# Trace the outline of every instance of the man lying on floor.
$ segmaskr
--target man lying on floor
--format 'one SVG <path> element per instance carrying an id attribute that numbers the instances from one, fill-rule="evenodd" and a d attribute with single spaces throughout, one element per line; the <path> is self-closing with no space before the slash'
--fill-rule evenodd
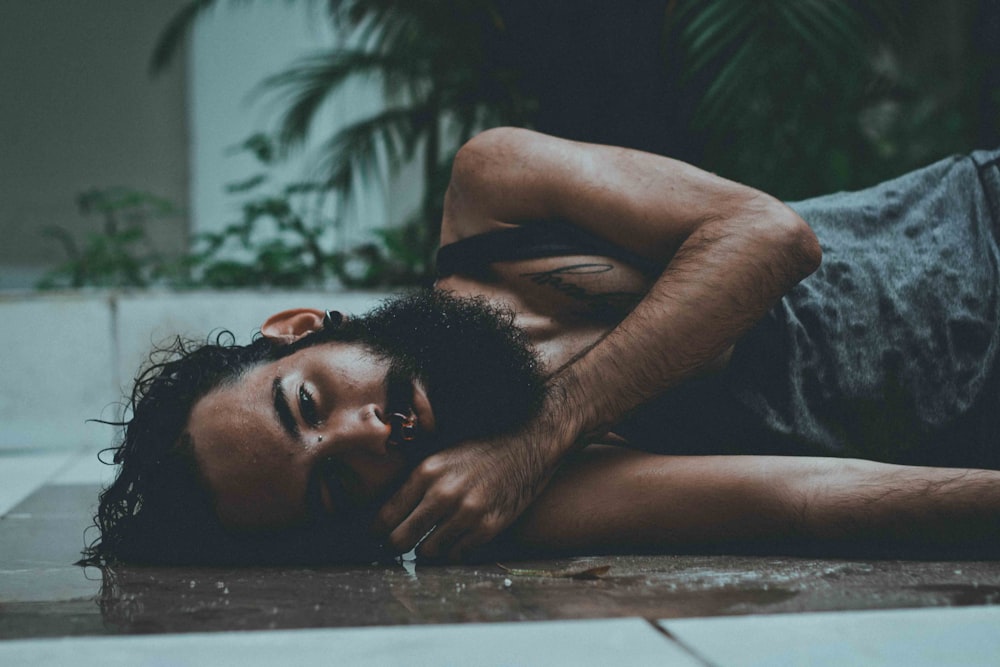
<path id="1" fill-rule="evenodd" d="M 1000 306 L 996 233 L 1000 175 L 997 153 L 950 159 L 863 192 L 838 194 L 787 206 L 762 193 L 666 158 L 623 149 L 574 143 L 519 129 L 496 129 L 475 137 L 456 157 L 445 207 L 435 289 L 395 300 L 358 319 L 310 308 L 285 311 L 267 319 L 256 342 L 238 347 L 224 336 L 201 348 L 182 343 L 139 378 L 118 453 L 119 477 L 102 495 L 91 558 L 187 563 L 365 560 L 414 548 L 423 556 L 460 559 L 497 540 L 536 552 L 763 548 L 956 549 L 1000 541 L 1000 471 L 1000 395 L 996 371 Z"/>

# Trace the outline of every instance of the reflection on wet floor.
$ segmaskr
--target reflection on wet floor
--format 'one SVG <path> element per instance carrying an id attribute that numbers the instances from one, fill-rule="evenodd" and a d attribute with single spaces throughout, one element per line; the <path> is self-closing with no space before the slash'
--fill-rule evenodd
<path id="1" fill-rule="evenodd" d="M 1000 603 L 1000 562 L 866 561 L 779 557 L 721 556 L 620 556 L 554 560 L 465 566 L 430 566 L 412 562 L 386 566 L 305 568 L 199 568 L 121 567 L 104 571 L 72 565 L 82 546 L 96 487 L 89 485 L 44 486 L 0 520 L 0 638 L 93 634 L 150 633 L 624 617 L 655 619 L 742 614 L 984 604 Z M 609 570 L 588 581 L 562 575 L 608 564 Z"/>

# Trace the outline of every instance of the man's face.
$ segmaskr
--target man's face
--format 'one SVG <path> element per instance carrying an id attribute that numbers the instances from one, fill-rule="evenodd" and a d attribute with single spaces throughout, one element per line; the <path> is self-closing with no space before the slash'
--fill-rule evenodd
<path id="1" fill-rule="evenodd" d="M 540 398 L 543 384 L 535 360 L 512 321 L 479 303 L 457 300 L 434 292 L 401 298 L 350 324 L 353 332 L 340 341 L 320 340 L 274 361 L 254 367 L 233 382 L 213 390 L 194 405 L 187 424 L 201 473 L 214 498 L 217 515 L 228 528 L 251 531 L 279 529 L 376 510 L 421 458 L 460 439 L 484 437 L 515 427 L 526 419 Z M 411 431 L 400 429 L 404 419 L 415 426 Z"/>
<path id="2" fill-rule="evenodd" d="M 403 448 L 429 438 L 434 432 L 434 416 L 424 387 L 416 378 L 393 378 L 389 363 L 357 343 L 327 343 L 303 349 L 285 358 L 256 367 L 235 382 L 211 392 L 196 404 L 187 423 L 202 474 L 213 493 L 219 517 L 227 527 L 250 530 L 283 528 L 304 523 L 311 518 L 335 515 L 374 503 L 402 481 L 409 468 Z M 415 440 L 405 441 L 399 430 L 401 419 L 393 413 L 416 419 Z"/>

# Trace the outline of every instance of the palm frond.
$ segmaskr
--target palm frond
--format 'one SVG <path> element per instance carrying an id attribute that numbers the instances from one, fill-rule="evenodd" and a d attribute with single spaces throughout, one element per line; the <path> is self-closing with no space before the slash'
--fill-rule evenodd
<path id="1" fill-rule="evenodd" d="M 706 3 L 701 11 L 693 16 L 687 26 L 687 30 L 691 35 L 696 36 L 703 34 L 715 24 L 724 23 L 732 17 L 744 16 L 748 13 L 755 13 L 759 10 L 755 3 L 733 2 L 726 0 L 719 0 L 716 2 Z"/>
<path id="2" fill-rule="evenodd" d="M 381 175 L 380 167 L 386 167 L 391 171 L 397 169 L 403 162 L 411 157 L 420 138 L 428 125 L 429 115 L 427 108 L 417 107 L 390 108 L 343 128 L 324 145 L 321 153 L 324 157 L 318 167 L 321 176 L 329 187 L 347 198 L 356 180 L 366 182 Z"/>
<path id="3" fill-rule="evenodd" d="M 845 56 L 857 56 L 864 53 L 865 39 L 865 31 L 862 19 L 847 6 L 835 6 L 825 2 L 805 2 L 801 3 L 789 3 L 783 7 L 780 16 L 789 28 L 788 32 L 792 35 L 821 62 L 834 63 Z"/>
<path id="4" fill-rule="evenodd" d="M 151 57 L 149 67 L 150 74 L 155 75 L 161 72 L 171 63 L 183 41 L 199 17 L 216 4 L 218 0 L 191 0 L 178 11 L 160 34 L 154 47 Z"/>
<path id="5" fill-rule="evenodd" d="M 149 66 L 150 74 L 155 75 L 163 71 L 174 59 L 181 45 L 196 23 L 202 16 L 219 4 L 222 0 L 188 0 L 170 20 L 158 37 L 151 56 Z M 247 5 L 252 4 L 253 0 L 227 0 L 227 4 L 231 6 Z M 285 0 L 286 4 L 293 4 L 303 0 Z"/>
<path id="6" fill-rule="evenodd" d="M 734 55 L 724 64 L 704 95 L 698 124 L 703 127 L 715 125 L 726 127 L 730 119 L 740 111 L 739 102 L 747 97 L 743 94 L 748 87 L 753 87 L 755 77 L 748 75 L 757 58 L 757 51 L 761 47 L 759 33 L 752 33 L 739 47 Z"/>
<path id="7" fill-rule="evenodd" d="M 746 2 L 742 0 L 718 0 L 708 3 L 691 1 L 677 3 L 668 28 L 673 31 L 685 56 L 685 78 L 689 81 L 703 72 L 712 72 L 710 82 L 702 97 L 698 112 L 700 126 L 731 123 L 747 105 L 774 96 L 779 88 L 802 85 L 806 77 L 839 77 L 862 66 L 869 35 L 869 20 L 856 3 L 821 0 L 771 0 L 767 2 Z M 771 84 L 769 72 L 785 72 L 788 78 L 777 87 Z"/>
<path id="8" fill-rule="evenodd" d="M 685 31 L 691 56 L 690 73 L 696 74 L 715 61 L 721 54 L 734 49 L 752 28 L 759 10 L 751 3 L 719 18 L 715 24 L 707 26 L 702 33 L 697 32 L 693 26 Z"/>
<path id="9" fill-rule="evenodd" d="M 413 80 L 419 76 L 419 63 L 393 55 L 360 50 L 335 49 L 330 51 L 318 53 L 301 59 L 284 71 L 265 79 L 257 88 L 255 94 L 270 90 L 285 98 L 287 104 L 279 122 L 278 140 L 286 147 L 300 143 L 308 133 L 314 118 L 326 100 L 350 78 L 378 78 L 390 83 L 398 78 Z"/>
<path id="10" fill-rule="evenodd" d="M 480 30 L 485 26 L 497 31 L 503 27 L 494 0 L 436 0 L 432 1 L 392 0 L 327 0 L 327 7 L 335 23 L 344 26 L 352 35 L 351 46 L 387 53 L 437 53 L 444 57 L 444 64 L 452 66 L 460 62 L 459 53 L 467 54 L 477 48 Z"/>

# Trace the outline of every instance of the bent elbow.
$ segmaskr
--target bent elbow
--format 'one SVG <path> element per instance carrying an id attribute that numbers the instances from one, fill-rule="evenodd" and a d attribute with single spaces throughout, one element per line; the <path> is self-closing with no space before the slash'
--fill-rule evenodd
<path id="1" fill-rule="evenodd" d="M 498 179 L 503 178 L 505 173 L 516 160 L 514 155 L 530 138 L 531 133 L 527 130 L 509 127 L 498 127 L 483 131 L 470 139 L 459 148 L 453 160 L 448 190 L 451 197 L 463 197 L 470 200 L 478 198 L 495 196 L 494 187 Z"/>
<path id="2" fill-rule="evenodd" d="M 795 221 L 791 245 L 797 259 L 802 278 L 809 276 L 819 268 L 822 262 L 823 252 L 817 236 L 810 226 L 798 215 L 789 209 Z"/>
<path id="3" fill-rule="evenodd" d="M 453 160 L 452 179 L 462 180 L 481 176 L 484 167 L 496 162 L 502 157 L 508 154 L 524 142 L 532 140 L 530 131 L 514 127 L 497 127 L 482 131 L 465 142 L 458 150 Z"/>
<path id="4" fill-rule="evenodd" d="M 810 226 L 791 208 L 780 202 L 776 202 L 771 206 L 773 213 L 768 216 L 775 236 L 772 240 L 782 249 L 782 253 L 786 258 L 789 269 L 796 282 L 806 278 L 817 270 L 821 264 L 823 253 L 818 238 Z"/>

